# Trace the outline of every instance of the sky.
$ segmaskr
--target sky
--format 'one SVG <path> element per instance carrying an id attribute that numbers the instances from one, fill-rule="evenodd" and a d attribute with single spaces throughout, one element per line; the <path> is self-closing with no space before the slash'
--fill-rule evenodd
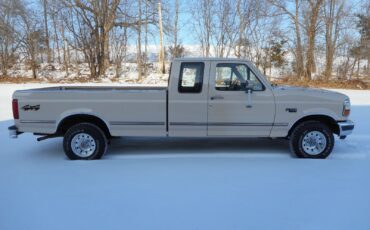
<path id="1" fill-rule="evenodd" d="M 199 45 L 200 43 L 196 37 L 193 24 L 194 17 L 194 13 L 197 1 L 193 0 L 179 0 L 180 5 L 179 24 L 179 40 L 181 44 L 188 46 L 195 45 Z M 159 31 L 158 26 L 152 26 L 152 33 L 148 39 L 149 45 L 155 46 L 159 46 Z M 349 6 L 354 8 L 359 7 L 369 0 L 345 0 Z M 36 11 L 40 11 L 43 9 L 40 7 L 41 1 L 37 0 L 26 0 L 31 6 Z M 175 3 L 175 0 L 162 0 L 164 10 L 169 7 L 174 7 Z M 281 25 L 288 27 L 290 24 L 289 18 L 285 18 L 282 22 Z M 136 34 L 132 34 L 130 44 L 135 46 L 136 42 Z M 168 46 L 170 42 L 165 35 L 165 46 Z M 291 4 L 288 4 L 288 8 L 295 6 Z M 167 12 L 163 12 L 164 17 Z M 170 14 L 169 17 L 173 17 Z"/>
<path id="2" fill-rule="evenodd" d="M 197 1 L 189 0 L 179 0 L 180 2 L 179 28 L 179 34 L 180 40 L 183 45 L 194 45 L 198 44 L 199 46 L 199 41 L 197 40 L 196 35 L 194 31 L 194 26 L 192 25 L 194 18 L 194 4 Z M 360 8 L 365 2 L 370 0 L 344 0 L 349 7 L 356 10 L 356 12 L 360 12 L 363 10 L 355 8 Z M 290 27 L 290 21 L 286 16 L 281 23 L 280 26 L 285 27 Z M 175 6 L 174 5 L 175 0 L 166 0 L 171 6 Z M 288 0 L 288 9 L 295 6 L 289 2 L 293 2 Z M 155 43 L 159 43 L 159 39 L 158 37 L 154 39 Z"/>

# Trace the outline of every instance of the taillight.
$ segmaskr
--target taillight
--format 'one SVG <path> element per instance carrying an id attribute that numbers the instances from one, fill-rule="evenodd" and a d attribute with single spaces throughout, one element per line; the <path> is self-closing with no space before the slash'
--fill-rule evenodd
<path id="1" fill-rule="evenodd" d="M 15 119 L 19 119 L 19 114 L 18 101 L 17 99 L 13 99 L 12 103 L 13 117 Z"/>

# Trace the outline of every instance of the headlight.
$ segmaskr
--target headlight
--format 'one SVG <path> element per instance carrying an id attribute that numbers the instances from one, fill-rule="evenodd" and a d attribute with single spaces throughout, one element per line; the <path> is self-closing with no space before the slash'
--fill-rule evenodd
<path id="1" fill-rule="evenodd" d="M 351 100 L 347 99 L 343 102 L 343 108 L 342 115 L 346 117 L 348 117 L 350 114 L 351 106 L 350 101 Z"/>

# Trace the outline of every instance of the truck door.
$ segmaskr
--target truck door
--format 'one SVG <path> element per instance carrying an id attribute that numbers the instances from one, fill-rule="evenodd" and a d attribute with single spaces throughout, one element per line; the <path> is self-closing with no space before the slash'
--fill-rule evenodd
<path id="1" fill-rule="evenodd" d="M 212 61 L 209 81 L 208 116 L 208 136 L 259 136 L 269 136 L 274 122 L 275 110 L 274 97 L 270 87 L 266 86 L 256 73 L 257 71 L 246 63 L 222 62 Z M 246 85 L 248 81 L 254 87 L 249 95 L 246 91 Z"/>
<path id="2" fill-rule="evenodd" d="M 189 62 L 185 61 L 176 61 L 172 62 L 170 81 L 168 93 L 168 132 L 170 136 L 181 136 L 198 137 L 207 136 L 207 111 L 208 89 L 209 66 L 211 62 L 207 61 L 196 61 L 190 60 Z"/>

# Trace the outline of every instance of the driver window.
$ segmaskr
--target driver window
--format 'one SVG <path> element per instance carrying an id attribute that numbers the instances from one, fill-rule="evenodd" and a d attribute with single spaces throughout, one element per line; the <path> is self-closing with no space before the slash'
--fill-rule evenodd
<path id="1" fill-rule="evenodd" d="M 259 91 L 264 89 L 262 84 L 251 70 L 247 66 L 243 64 L 227 63 L 221 63 L 216 65 L 216 90 L 225 91 L 245 91 L 246 80 L 251 80 L 254 84 L 254 90 Z"/>
<path id="2" fill-rule="evenodd" d="M 240 85 L 241 83 L 242 82 L 238 79 L 237 79 L 230 66 L 226 66 L 218 64 L 216 70 L 216 89 L 219 90 L 231 90 L 232 87 L 236 88 L 236 85 Z"/>

